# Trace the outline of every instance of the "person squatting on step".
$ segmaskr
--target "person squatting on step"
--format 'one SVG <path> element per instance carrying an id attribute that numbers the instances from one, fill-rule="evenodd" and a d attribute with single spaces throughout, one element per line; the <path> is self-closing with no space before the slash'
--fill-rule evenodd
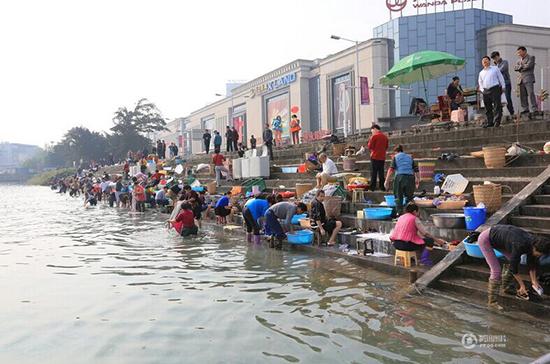
<path id="1" fill-rule="evenodd" d="M 509 287 L 513 284 L 514 277 L 518 284 L 517 297 L 523 299 L 529 299 L 528 291 L 522 279 L 519 274 L 519 267 L 522 255 L 526 254 L 531 283 L 534 290 L 541 292 L 541 287 L 538 281 L 536 271 L 537 263 L 539 256 L 550 254 L 550 240 L 542 237 L 535 236 L 520 228 L 510 225 L 496 225 L 480 233 L 478 240 L 478 244 L 486 261 L 490 268 L 490 275 L 488 289 L 488 306 L 493 309 L 502 310 L 502 308 L 497 301 L 498 293 L 502 285 L 503 293 L 513 293 L 513 287 Z M 494 251 L 495 248 L 507 258 L 509 265 L 502 276 L 501 282 L 501 267 Z"/>

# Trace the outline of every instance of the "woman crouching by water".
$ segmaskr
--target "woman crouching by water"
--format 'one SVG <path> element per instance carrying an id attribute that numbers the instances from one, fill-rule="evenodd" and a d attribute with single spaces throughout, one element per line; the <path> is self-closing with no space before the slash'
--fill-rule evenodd
<path id="1" fill-rule="evenodd" d="M 429 258 L 429 251 L 424 248 L 433 246 L 434 243 L 438 245 L 443 245 L 445 241 L 430 234 L 424 226 L 418 216 L 419 214 L 419 209 L 417 205 L 411 202 L 405 208 L 405 213 L 400 216 L 390 236 L 390 238 L 396 250 L 407 251 L 416 251 L 417 253 L 421 253 L 420 262 L 425 265 L 430 265 L 432 264 Z"/>
<path id="2" fill-rule="evenodd" d="M 514 294 L 513 281 L 514 277 L 520 288 L 516 292 L 518 298 L 528 300 L 529 296 L 525 284 L 519 274 L 519 265 L 523 254 L 527 255 L 527 262 L 531 283 L 533 288 L 537 293 L 542 294 L 542 289 L 537 279 L 536 269 L 538 258 L 544 255 L 550 254 L 550 241 L 542 237 L 535 236 L 520 228 L 509 225 L 496 225 L 480 233 L 478 240 L 478 244 L 486 261 L 490 268 L 490 275 L 488 287 L 488 307 L 492 309 L 502 310 L 503 308 L 497 303 L 497 296 L 502 285 L 503 293 Z M 505 271 L 501 278 L 501 266 L 493 249 L 499 250 L 509 261 L 509 267 L 505 267 Z"/>
<path id="3" fill-rule="evenodd" d="M 198 231 L 198 228 L 195 224 L 195 217 L 193 212 L 192 207 L 189 203 L 185 202 L 181 204 L 181 209 L 177 216 L 174 220 L 170 220 L 171 224 L 178 233 L 182 236 L 196 235 Z"/>

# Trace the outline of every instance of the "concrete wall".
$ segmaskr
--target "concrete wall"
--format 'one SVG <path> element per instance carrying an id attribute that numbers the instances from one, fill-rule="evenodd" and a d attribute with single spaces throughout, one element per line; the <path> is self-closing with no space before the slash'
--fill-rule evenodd
<path id="1" fill-rule="evenodd" d="M 536 64 L 535 71 L 536 81 L 535 90 L 538 92 L 542 88 L 550 91 L 550 28 L 545 28 L 510 24 L 508 25 L 501 25 L 492 27 L 487 30 L 487 53 L 489 54 L 493 51 L 499 51 L 502 58 L 508 60 L 510 64 L 510 71 L 513 89 L 512 94 L 514 98 L 514 105 L 516 112 L 520 110 L 520 104 L 516 89 L 516 81 L 517 73 L 513 71 L 513 67 L 518 59 L 516 52 L 518 46 L 525 46 L 529 54 L 536 56 Z M 542 84 L 541 75 L 541 69 L 544 69 L 544 84 Z M 549 110 L 550 102 L 546 101 L 545 109 Z"/>

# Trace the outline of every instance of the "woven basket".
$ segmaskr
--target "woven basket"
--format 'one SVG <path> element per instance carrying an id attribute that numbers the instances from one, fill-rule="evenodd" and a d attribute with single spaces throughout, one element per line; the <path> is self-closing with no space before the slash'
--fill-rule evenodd
<path id="1" fill-rule="evenodd" d="M 434 207 L 433 204 L 433 200 L 414 200 L 414 202 L 417 206 L 422 207 Z"/>
<path id="2" fill-rule="evenodd" d="M 342 156 L 344 153 L 346 148 L 346 144 L 342 143 L 338 144 L 333 144 L 333 155 L 336 156 Z"/>
<path id="3" fill-rule="evenodd" d="M 486 167 L 492 169 L 497 168 L 501 168 L 505 167 L 506 163 L 506 149 L 503 147 L 483 147 L 484 160 Z"/>
<path id="4" fill-rule="evenodd" d="M 456 210 L 461 209 L 466 205 L 467 201 L 465 200 L 462 200 L 458 201 L 445 201 L 441 202 L 441 204 L 437 206 L 438 209 L 447 210 Z"/>
<path id="5" fill-rule="evenodd" d="M 311 183 L 297 183 L 295 186 L 296 196 L 297 198 L 301 198 L 305 193 L 309 191 L 313 188 L 313 184 Z"/>
<path id="6" fill-rule="evenodd" d="M 473 185 L 474 198 L 476 205 L 482 203 L 486 206 L 487 212 L 491 213 L 497 211 L 502 205 L 502 186 L 497 184 L 486 184 L 482 185 Z"/>

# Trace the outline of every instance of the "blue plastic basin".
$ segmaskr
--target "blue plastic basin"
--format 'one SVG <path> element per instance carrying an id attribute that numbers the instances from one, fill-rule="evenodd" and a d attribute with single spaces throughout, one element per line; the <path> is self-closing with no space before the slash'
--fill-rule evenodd
<path id="1" fill-rule="evenodd" d="M 366 208 L 362 211 L 364 211 L 364 217 L 365 219 L 374 220 L 383 220 L 390 219 L 392 215 L 393 209 L 391 208 Z"/>
<path id="2" fill-rule="evenodd" d="M 299 230 L 294 233 L 290 234 L 291 233 L 287 234 L 287 238 L 289 243 L 291 244 L 300 245 L 311 244 L 313 240 L 313 232 L 309 230 Z"/>
<path id="3" fill-rule="evenodd" d="M 295 225 L 299 225 L 300 223 L 299 219 L 300 220 L 306 218 L 307 218 L 307 214 L 297 214 L 292 217 L 291 224 Z"/>
<path id="4" fill-rule="evenodd" d="M 477 258 L 485 258 L 478 244 L 476 243 L 467 243 L 463 240 L 464 247 L 465 245 L 466 252 L 469 256 Z M 504 256 L 501 252 L 495 249 L 493 249 L 497 258 L 503 258 Z"/>

